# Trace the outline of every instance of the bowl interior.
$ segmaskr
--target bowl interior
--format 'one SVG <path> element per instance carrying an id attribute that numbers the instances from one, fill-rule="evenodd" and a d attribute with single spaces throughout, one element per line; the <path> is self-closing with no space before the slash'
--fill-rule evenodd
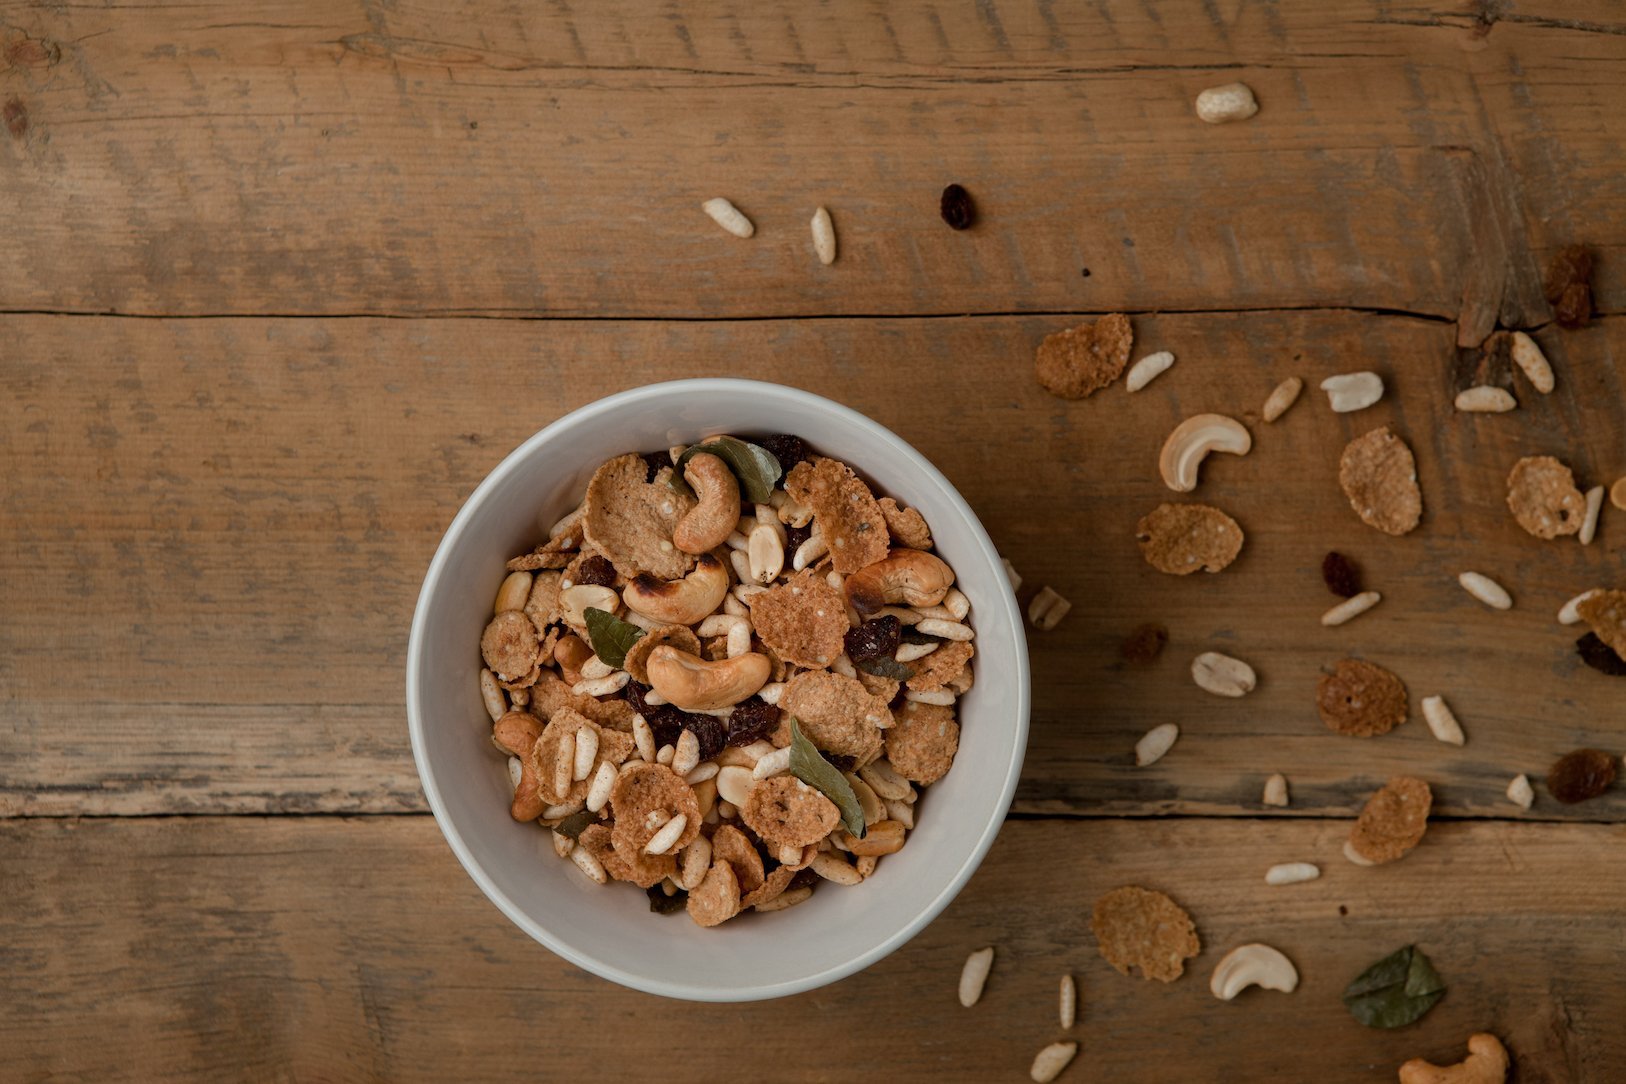
<path id="1" fill-rule="evenodd" d="M 864 416 L 806 392 L 749 381 L 694 380 L 634 389 L 584 407 L 535 435 L 500 465 L 472 495 L 449 529 L 429 570 L 414 620 L 408 663 L 408 707 L 413 747 L 423 785 L 442 830 L 471 876 L 515 923 L 563 957 L 602 976 L 651 993 L 701 1000 L 748 1000 L 798 992 L 850 974 L 901 945 L 944 907 L 978 864 L 1004 817 L 1020 770 L 1028 723 L 1028 670 L 1022 626 L 997 554 L 974 515 L 940 473 L 903 441 Z M 652 916 L 644 894 L 626 884 L 594 885 L 553 854 L 548 832 L 510 820 L 507 763 L 489 745 L 490 722 L 478 696 L 479 640 L 507 558 L 526 550 L 578 501 L 596 465 L 616 454 L 657 449 L 724 431 L 739 434 L 798 433 L 820 451 L 849 462 L 883 492 L 922 511 L 970 603 L 977 633 L 974 688 L 960 701 L 961 741 L 954 768 L 922 796 L 917 824 L 904 850 L 883 860 L 871 880 L 855 888 L 823 887 L 804 905 L 770 915 L 746 915 L 715 929 L 701 929 L 682 916 Z"/>

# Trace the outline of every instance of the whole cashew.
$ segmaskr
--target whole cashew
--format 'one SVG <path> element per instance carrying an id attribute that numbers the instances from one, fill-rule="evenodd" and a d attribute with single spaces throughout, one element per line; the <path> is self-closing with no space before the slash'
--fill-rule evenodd
<path id="1" fill-rule="evenodd" d="M 639 575 L 623 590 L 623 601 L 630 610 L 664 624 L 690 625 L 698 622 L 713 612 L 720 605 L 730 586 L 729 572 L 715 557 L 705 554 L 699 557 L 695 568 L 683 580 L 661 581 L 644 574 Z"/>
<path id="2" fill-rule="evenodd" d="M 542 813 L 546 804 L 542 798 L 538 778 L 534 769 L 530 752 L 540 734 L 541 727 L 538 719 L 526 711 L 509 711 L 493 724 L 492 743 L 500 750 L 520 759 L 522 775 L 514 793 L 510 812 L 514 820 L 523 822 L 537 819 Z"/>
<path id="3" fill-rule="evenodd" d="M 1477 1033 L 1468 1039 L 1469 1056 L 1462 1062 L 1441 1068 L 1417 1057 L 1407 1062 L 1399 1068 L 1399 1084 L 1504 1084 L 1509 1066 L 1507 1051 L 1495 1036 L 1487 1033 Z"/>
<path id="4" fill-rule="evenodd" d="M 847 599 L 860 614 L 874 613 L 887 605 L 902 603 L 917 607 L 934 606 L 941 602 L 954 582 L 954 571 L 939 558 L 923 550 L 893 548 L 887 557 L 847 576 L 843 585 Z"/>
<path id="5" fill-rule="evenodd" d="M 741 506 L 738 481 L 722 459 L 709 453 L 697 453 L 685 464 L 684 478 L 697 494 L 698 502 L 677 524 L 673 532 L 672 541 L 677 550 L 694 555 L 704 554 L 722 544 L 734 528 L 740 516 Z"/>
<path id="6" fill-rule="evenodd" d="M 731 706 L 747 699 L 765 684 L 771 669 L 770 659 L 759 653 L 751 653 L 713 662 L 662 644 L 651 652 L 646 664 L 650 683 L 656 692 L 680 709 L 688 711 L 707 711 Z"/>

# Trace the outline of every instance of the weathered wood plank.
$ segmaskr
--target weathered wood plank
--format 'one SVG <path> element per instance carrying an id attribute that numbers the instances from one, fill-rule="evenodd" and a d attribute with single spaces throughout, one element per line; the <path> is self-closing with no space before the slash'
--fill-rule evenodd
<path id="1" fill-rule="evenodd" d="M 238 22 L 209 5 L 5 6 L 8 43 L 0 76 L 9 132 L 0 135 L 0 178 L 14 255 L 0 266 L 0 308 L 133 313 L 496 313 L 683 317 L 1132 309 L 1201 310 L 1343 304 L 1454 316 L 1466 306 L 1539 322 L 1536 265 L 1558 246 L 1579 239 L 1603 246 L 1599 299 L 1610 312 L 1626 308 L 1620 222 L 1626 219 L 1626 179 L 1617 167 L 1626 130 L 1626 43 L 1617 8 L 1555 4 L 1507 15 L 1355 0 L 1284 7 L 1189 2 L 1127 5 L 841 3 L 798 7 L 595 5 L 590 18 L 564 5 L 528 5 L 496 16 L 483 5 L 281 0 Z M 1217 129 L 1195 120 L 1190 103 L 1203 86 L 1245 77 L 1266 105 L 1256 121 Z M 936 220 L 936 194 L 951 180 L 975 191 L 987 224 L 962 236 Z M 702 218 L 696 204 L 719 192 L 735 198 L 760 226 L 753 242 L 737 243 Z M 806 222 L 818 203 L 833 209 L 844 256 L 829 270 L 812 261 Z"/>
<path id="2" fill-rule="evenodd" d="M 1489 1028 L 1516 1054 L 1520 1081 L 1605 1082 L 1626 1058 L 1626 988 L 1618 980 L 1618 902 L 1626 886 L 1616 855 L 1626 839 L 1621 826 L 1441 823 L 1406 861 L 1376 871 L 1353 868 L 1338 857 L 1340 826 L 1314 822 L 1170 821 L 1012 822 L 982 869 L 940 920 L 891 958 L 834 987 L 781 1001 L 741 1006 L 690 1005 L 628 992 L 568 966 L 512 928 L 463 875 L 428 817 L 0 821 L 0 867 L 8 871 L 0 954 L 8 978 L 0 1029 L 6 1075 L 13 1078 L 270 1079 L 493 1079 L 540 1071 L 549 1079 L 600 1077 L 611 1066 L 660 1066 L 678 1080 L 705 1079 L 757 1066 L 777 1080 L 825 1080 L 849 1074 L 856 1060 L 897 1080 L 1018 1079 L 1040 1047 L 1059 1037 L 1055 989 L 1064 970 L 1078 976 L 1081 1010 L 1074 1034 L 1085 1052 L 1065 1079 L 1393 1081 L 1396 1064 L 1415 1054 L 1456 1061 L 1468 1033 Z M 1096 954 L 1088 913 L 1098 894 L 1127 882 L 1167 890 L 1195 916 L 1205 950 L 1170 987 L 1118 975 Z M 1421 945 L 1445 979 L 1449 993 L 1421 1024 L 1396 1032 L 1368 1031 L 1349 1018 L 1338 993 L 1366 964 L 1408 942 Z M 1254 939 L 1277 945 L 1295 961 L 1303 982 L 1291 996 L 1254 990 L 1228 1005 L 1207 993 L 1208 974 L 1225 950 Z M 968 1012 L 954 998 L 964 954 L 987 943 L 999 949 L 983 1002 Z M 1320 860 L 1322 880 L 1275 890 L 1263 885 L 1263 869 L 1284 858 Z"/>
<path id="3" fill-rule="evenodd" d="M 1056 632 L 1032 635 L 1036 715 L 1018 809 L 1053 812 L 1252 811 L 1268 772 L 1290 776 L 1297 812 L 1347 817 L 1385 777 L 1403 768 L 1428 776 L 1448 814 L 1509 816 L 1503 787 L 1516 771 L 1540 776 L 1556 755 L 1587 742 L 1619 752 L 1619 687 L 1578 663 L 1554 611 L 1582 587 L 1621 581 L 1622 519 L 1607 510 L 1597 544 L 1541 543 L 1518 530 L 1503 506 L 1503 476 L 1521 454 L 1557 453 L 1589 484 L 1626 472 L 1626 321 L 1611 317 L 1580 333 L 1542 332 L 1560 384 L 1509 415 L 1468 417 L 1449 409 L 1450 323 L 1346 312 L 1137 317 L 1138 352 L 1169 347 L 1181 360 L 1147 390 L 1068 404 L 1041 393 L 1029 374 L 1032 348 L 1058 318 L 603 323 L 442 320 L 156 320 L 34 316 L 0 318 L 0 466 L 8 479 L 0 505 L 0 697 L 0 814 L 421 810 L 403 722 L 401 656 L 421 574 L 460 501 L 512 446 L 561 413 L 616 389 L 670 377 L 729 374 L 781 380 L 844 400 L 916 443 L 960 487 L 1033 590 L 1048 582 L 1076 603 Z M 1255 429 L 1255 452 L 1208 463 L 1198 496 L 1235 514 L 1250 538 L 1239 562 L 1220 576 L 1165 578 L 1142 563 L 1132 537 L 1138 517 L 1171 496 L 1156 476 L 1156 449 L 1179 419 L 1204 410 L 1231 411 Z M 1445 693 L 1470 736 L 1465 750 L 1433 742 L 1419 720 L 1384 738 L 1362 742 L 1326 733 L 1312 707 L 1317 670 L 1349 652 L 1397 669 L 1416 697 Z M 1336 486 L 1336 461 L 1347 438 L 1392 421 L 1417 449 L 1426 519 L 1413 536 L 1393 540 L 1359 524 Z M 1329 547 L 1353 555 L 1386 601 L 1341 630 L 1316 624 L 1330 602 L 1317 568 Z M 1191 656 L 1212 646 L 1245 657 L 1261 672 L 1261 688 L 1242 702 L 1202 694 L 1184 673 Z M 1391 393 L 1375 409 L 1335 418 L 1314 386 L 1324 374 L 1371 365 L 1387 376 Z M 1174 640 L 1153 670 L 1122 669 L 1119 640 L 1148 619 L 1167 624 Z M 1511 613 L 1486 611 L 1454 583 L 1467 567 L 1501 578 L 1518 599 Z M 1182 742 L 1154 769 L 1132 767 L 1133 741 L 1152 724 L 1180 723 Z M 1303 400 L 1275 426 L 1256 422 L 1266 392 L 1290 372 L 1310 382 Z M 1574 808 L 1540 800 L 1533 815 L 1615 819 L 1626 813 L 1626 792 Z"/>

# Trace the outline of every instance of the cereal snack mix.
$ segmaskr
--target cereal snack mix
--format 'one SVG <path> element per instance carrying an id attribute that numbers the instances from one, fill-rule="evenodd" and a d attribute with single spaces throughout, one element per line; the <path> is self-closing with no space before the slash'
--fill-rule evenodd
<path id="1" fill-rule="evenodd" d="M 1095 903 L 1091 924 L 1102 956 L 1120 973 L 1130 976 L 1132 967 L 1139 967 L 1145 979 L 1169 983 L 1182 976 L 1185 959 L 1196 956 L 1201 950 L 1201 944 L 1190 915 L 1164 893 L 1133 886 L 1124 886 L 1108 892 Z"/>
<path id="2" fill-rule="evenodd" d="M 876 494 L 848 463 L 820 454 L 791 434 L 750 440 L 720 435 L 691 448 L 619 455 L 598 466 L 580 501 L 533 549 L 509 560 L 481 641 L 479 694 L 493 721 L 491 744 L 510 759 L 513 820 L 534 821 L 551 834 L 553 851 L 598 885 L 624 881 L 647 891 L 652 913 L 685 911 L 699 927 L 720 926 L 746 911 L 771 912 L 795 906 L 822 884 L 861 885 L 914 829 L 920 793 L 952 769 L 959 742 L 958 698 L 971 688 L 975 649 L 969 602 L 934 549 L 930 525 L 918 510 Z"/>

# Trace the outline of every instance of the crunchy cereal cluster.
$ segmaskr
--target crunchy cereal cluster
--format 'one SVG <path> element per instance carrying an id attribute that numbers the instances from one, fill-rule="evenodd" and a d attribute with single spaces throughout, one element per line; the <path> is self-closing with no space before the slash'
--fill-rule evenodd
<path id="1" fill-rule="evenodd" d="M 957 699 L 972 686 L 973 631 L 966 622 L 970 605 L 947 565 L 931 554 L 932 532 L 918 511 L 876 494 L 847 464 L 816 454 L 799 438 L 780 435 L 749 442 L 709 437 L 699 448 L 617 456 L 598 467 L 580 506 L 558 522 L 532 551 L 511 560 L 481 644 L 480 692 L 493 722 L 492 743 L 510 758 L 513 818 L 549 828 L 555 851 L 596 882 L 627 881 L 646 889 L 654 912 L 686 910 L 697 925 L 716 926 L 747 910 L 778 911 L 807 899 L 817 883 L 860 884 L 912 831 L 919 790 L 949 772 L 958 746 Z"/>

